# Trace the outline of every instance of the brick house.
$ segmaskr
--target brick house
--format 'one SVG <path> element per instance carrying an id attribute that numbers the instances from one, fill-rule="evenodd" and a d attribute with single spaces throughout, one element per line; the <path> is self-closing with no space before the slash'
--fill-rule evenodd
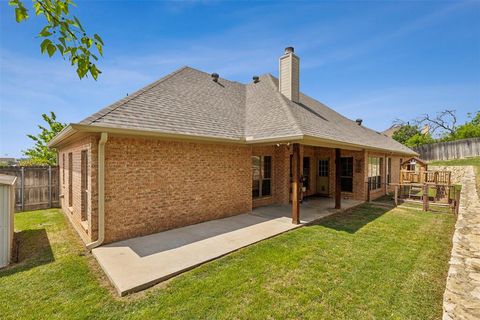
<path id="1" fill-rule="evenodd" d="M 249 212 L 255 207 L 276 204 L 292 205 L 292 223 L 298 223 L 299 201 L 302 196 L 334 197 L 338 208 L 342 198 L 362 200 L 379 197 L 388 191 L 388 182 L 398 182 L 402 161 L 417 154 L 388 137 L 362 125 L 361 120 L 351 121 L 321 103 L 300 92 L 299 75 L 301 62 L 290 46 L 279 59 L 279 79 L 269 74 L 253 78 L 252 83 L 244 84 L 231 81 L 187 67 L 182 68 L 90 116 L 79 123 L 69 125 L 50 142 L 49 146 L 58 151 L 62 200 L 62 209 L 89 248 L 107 243 L 206 221 Z"/>

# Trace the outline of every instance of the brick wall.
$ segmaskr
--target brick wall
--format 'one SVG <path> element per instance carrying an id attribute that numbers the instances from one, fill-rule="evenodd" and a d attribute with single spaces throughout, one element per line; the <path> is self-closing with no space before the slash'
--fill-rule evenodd
<path id="1" fill-rule="evenodd" d="M 106 145 L 106 163 L 105 230 L 106 242 L 110 242 L 153 233 L 165 230 L 248 212 L 252 209 L 252 195 L 251 148 L 246 146 L 222 145 L 164 141 L 149 139 L 118 138 L 110 137 Z"/>
<path id="2" fill-rule="evenodd" d="M 248 146 L 166 141 L 151 139 L 115 137 L 110 136 L 106 145 L 105 164 L 105 243 L 111 242 L 243 213 L 250 212 L 253 207 L 274 204 L 288 204 L 290 197 L 290 164 L 291 146 Z M 72 222 L 86 243 L 97 239 L 97 160 L 98 136 L 91 135 L 59 149 L 60 181 L 62 209 Z M 366 200 L 366 189 L 368 156 L 381 156 L 385 168 L 387 155 L 373 152 L 341 150 L 341 157 L 353 157 L 353 193 L 343 192 L 341 197 Z M 303 157 L 310 157 L 310 188 L 306 195 L 315 195 L 318 164 L 318 159 L 329 159 L 329 196 L 333 196 L 335 191 L 335 149 L 301 146 L 301 173 L 303 169 Z M 272 195 L 264 198 L 252 199 L 252 155 L 272 156 Z M 81 150 L 88 150 L 88 168 L 89 202 L 87 221 L 81 221 Z M 71 151 L 73 158 L 72 184 L 73 188 L 73 206 L 68 208 L 68 155 Z M 392 183 L 398 182 L 401 156 L 392 156 Z M 385 194 L 385 186 L 372 193 L 372 199 Z M 386 182 L 385 169 L 382 169 L 382 181 Z"/>
<path id="3" fill-rule="evenodd" d="M 70 220 L 77 230 L 83 241 L 88 242 L 96 240 L 98 228 L 97 211 L 98 198 L 97 197 L 97 159 L 98 137 L 92 135 L 76 141 L 64 147 L 59 148 L 58 153 L 58 158 L 60 177 L 60 192 L 63 196 L 60 198 L 61 208 Z M 88 166 L 87 172 L 88 178 L 88 193 L 87 198 L 88 202 L 87 213 L 87 220 L 82 221 L 81 216 L 82 201 L 81 194 L 81 154 L 82 150 L 87 150 Z M 72 153 L 72 206 L 69 206 L 69 153 Z"/>

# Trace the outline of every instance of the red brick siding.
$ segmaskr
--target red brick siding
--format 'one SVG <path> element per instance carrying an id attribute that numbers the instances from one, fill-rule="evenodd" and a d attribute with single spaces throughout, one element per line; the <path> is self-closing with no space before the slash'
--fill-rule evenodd
<path id="1" fill-rule="evenodd" d="M 88 136 L 62 147 L 58 149 L 60 172 L 60 191 L 63 196 L 60 201 L 63 212 L 67 215 L 75 226 L 83 240 L 86 242 L 96 240 L 98 227 L 97 212 L 97 206 L 98 202 L 97 193 L 97 156 L 98 138 L 95 136 Z M 88 162 L 88 197 L 87 220 L 82 223 L 81 216 L 81 209 L 82 205 L 81 198 L 81 150 L 87 150 Z M 70 209 L 68 204 L 69 196 L 69 167 L 68 163 L 69 159 L 68 154 L 72 153 L 73 164 L 72 177 L 72 206 Z"/>
<path id="2" fill-rule="evenodd" d="M 248 212 L 252 209 L 251 185 L 252 181 L 251 162 L 251 148 L 246 146 L 221 145 L 164 141 L 149 139 L 118 138 L 110 137 L 106 145 L 106 160 L 105 237 L 105 242 L 110 242 L 153 233 L 165 230 Z"/>

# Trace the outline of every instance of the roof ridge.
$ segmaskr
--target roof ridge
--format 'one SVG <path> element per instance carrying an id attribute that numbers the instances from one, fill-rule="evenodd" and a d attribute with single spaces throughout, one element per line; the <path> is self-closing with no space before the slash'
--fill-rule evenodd
<path id="1" fill-rule="evenodd" d="M 265 74 L 265 75 L 270 81 L 271 86 L 273 87 L 276 94 L 281 104 L 285 109 L 287 117 L 289 117 L 294 125 L 296 130 L 298 130 L 303 135 L 303 131 L 299 125 L 297 120 L 290 109 L 289 102 L 288 104 L 287 99 L 282 93 L 280 93 L 279 89 L 275 84 L 274 80 L 273 82 L 273 77 L 274 76 L 269 73 Z"/>
<path id="2" fill-rule="evenodd" d="M 227 79 L 220 76 L 219 75 L 219 79 L 221 79 L 229 82 L 233 84 L 245 86 L 248 85 L 237 81 Z M 193 67 L 187 66 L 184 67 L 195 71 L 198 72 L 211 76 L 211 73 L 204 71 Z"/>
<path id="3" fill-rule="evenodd" d="M 136 91 L 132 94 L 108 106 L 103 108 L 97 112 L 79 122 L 81 123 L 87 121 L 91 124 L 96 121 L 104 117 L 112 112 L 121 106 L 125 105 L 128 102 L 136 98 L 147 91 L 153 88 L 159 84 L 170 78 L 186 69 L 191 68 L 187 66 L 183 66 L 178 69 L 161 78 L 146 86 Z M 94 119 L 89 119 L 95 116 L 95 115 L 99 115 Z"/>

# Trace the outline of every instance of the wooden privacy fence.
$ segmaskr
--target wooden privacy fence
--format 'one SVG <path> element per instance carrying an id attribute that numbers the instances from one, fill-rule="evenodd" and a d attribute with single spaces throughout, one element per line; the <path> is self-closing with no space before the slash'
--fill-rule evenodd
<path id="1" fill-rule="evenodd" d="M 59 197 L 59 168 L 55 166 L 21 167 L 13 166 L 8 167 L 0 167 L 0 174 L 12 175 L 18 177 L 15 186 L 15 212 L 51 208 L 60 206 Z"/>
<path id="2" fill-rule="evenodd" d="M 422 145 L 418 147 L 412 149 L 420 154 L 420 158 L 427 161 L 440 160 L 447 160 L 464 158 L 480 156 L 480 138 L 469 138 L 471 139 L 466 139 L 447 142 L 443 142 L 431 144 Z"/>

